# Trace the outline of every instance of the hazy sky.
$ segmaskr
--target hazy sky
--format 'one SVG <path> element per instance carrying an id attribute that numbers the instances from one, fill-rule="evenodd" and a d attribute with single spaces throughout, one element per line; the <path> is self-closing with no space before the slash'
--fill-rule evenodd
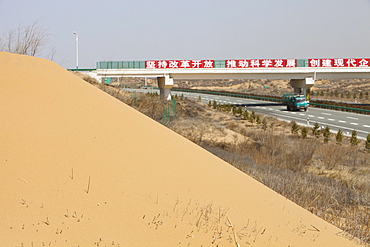
<path id="1" fill-rule="evenodd" d="M 97 61 L 113 60 L 118 61 L 175 59 L 219 59 L 262 58 L 301 58 L 370 57 L 370 0 L 129 0 L 0 0 L 0 35 L 21 24 L 28 25 L 36 20 L 52 34 L 49 38 L 49 45 L 45 50 L 45 56 L 55 47 L 54 61 L 66 68 L 75 68 L 75 38 L 73 31 L 79 34 L 79 68 L 94 68 Z"/>

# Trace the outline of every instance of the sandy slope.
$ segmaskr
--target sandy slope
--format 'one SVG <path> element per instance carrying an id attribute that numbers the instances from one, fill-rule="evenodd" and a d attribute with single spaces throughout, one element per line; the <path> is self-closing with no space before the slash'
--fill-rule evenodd
<path id="1" fill-rule="evenodd" d="M 337 234 L 341 231 L 301 208 L 224 162 L 166 128 L 92 86 L 55 64 L 46 60 L 0 52 L 0 141 L 0 246 L 238 246 L 341 246 L 357 246 L 355 242 Z"/>

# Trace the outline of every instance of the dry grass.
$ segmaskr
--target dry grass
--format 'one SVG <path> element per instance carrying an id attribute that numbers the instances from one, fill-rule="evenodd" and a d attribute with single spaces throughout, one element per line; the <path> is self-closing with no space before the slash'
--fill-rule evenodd
<path id="1" fill-rule="evenodd" d="M 267 119 L 267 130 L 263 130 L 261 125 L 254 124 L 226 113 L 214 114 L 217 123 L 226 130 L 230 130 L 245 137 L 246 141 L 237 143 L 223 142 L 216 138 L 206 141 L 201 141 L 192 140 L 214 154 L 260 181 L 272 189 L 315 214 L 365 242 L 370 244 L 370 169 L 369 154 L 364 152 L 361 147 L 362 143 L 357 147 L 351 147 L 348 138 L 344 140 L 342 145 L 335 145 L 334 134 L 327 145 L 323 141 L 323 137 L 317 138 L 312 135 L 313 131 L 309 130 L 308 138 L 304 139 L 299 136 L 290 134 L 291 125 L 271 118 Z M 177 119 L 176 126 L 185 120 Z M 206 123 L 211 124 L 210 117 Z M 186 122 L 191 122 L 191 117 Z M 197 133 L 197 128 L 192 130 Z M 179 127 L 174 130 L 179 131 Z"/>
<path id="2" fill-rule="evenodd" d="M 223 113 L 196 102 L 178 99 L 177 118 L 168 123 L 168 127 L 191 140 L 289 199 L 343 230 L 343 234 L 347 233 L 359 239 L 370 246 L 370 154 L 363 151 L 361 142 L 358 147 L 351 147 L 348 138 L 344 140 L 342 145 L 335 144 L 334 134 L 328 144 L 324 144 L 323 139 L 314 137 L 309 129 L 308 138 L 304 139 L 297 135 L 291 135 L 291 125 L 272 118 L 267 118 L 267 129 L 263 130 L 261 126 L 227 113 Z M 113 88 L 105 86 L 98 87 L 125 102 L 147 115 L 158 121 L 163 111 L 163 103 L 156 96 L 119 92 Z"/>

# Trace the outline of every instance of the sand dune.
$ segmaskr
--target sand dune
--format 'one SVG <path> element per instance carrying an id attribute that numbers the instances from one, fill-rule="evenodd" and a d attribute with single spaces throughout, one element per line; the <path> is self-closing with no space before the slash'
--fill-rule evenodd
<path id="1" fill-rule="evenodd" d="M 0 141 L 0 223 L 0 246 L 175 246 L 336 246 L 358 246 L 354 240 L 350 240 L 337 228 L 315 216 L 194 144 L 87 83 L 52 62 L 42 59 L 0 52 Z"/>

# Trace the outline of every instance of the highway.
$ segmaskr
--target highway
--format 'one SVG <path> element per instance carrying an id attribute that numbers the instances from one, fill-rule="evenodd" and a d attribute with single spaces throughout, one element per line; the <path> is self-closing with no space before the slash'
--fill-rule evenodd
<path id="1" fill-rule="evenodd" d="M 249 99 L 231 97 L 215 95 L 183 92 L 172 91 L 172 95 L 182 95 L 189 99 L 198 100 L 200 95 L 202 103 L 206 104 L 210 101 L 217 101 L 218 103 L 225 104 L 240 105 L 249 111 L 254 111 L 259 114 L 275 117 L 279 120 L 289 122 L 293 121 L 302 126 L 312 127 L 316 122 L 323 128 L 326 126 L 330 127 L 331 131 L 336 134 L 339 129 L 341 129 L 345 136 L 351 136 L 353 130 L 356 130 L 359 139 L 365 139 L 370 132 L 370 115 L 366 115 L 353 113 L 330 110 L 310 107 L 307 112 L 301 111 L 287 111 L 286 106 L 272 102 Z M 155 90 L 138 89 L 134 91 L 146 92 Z"/>

